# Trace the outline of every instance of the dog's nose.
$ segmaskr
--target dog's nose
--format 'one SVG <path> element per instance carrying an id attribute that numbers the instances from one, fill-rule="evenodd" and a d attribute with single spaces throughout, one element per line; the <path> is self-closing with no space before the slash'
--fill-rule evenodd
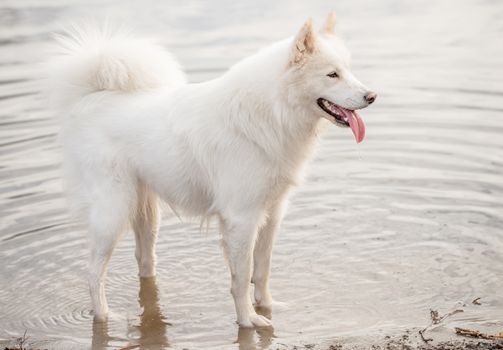
<path id="1" fill-rule="evenodd" d="M 377 98 L 377 94 L 375 92 L 369 91 L 371 92 L 366 93 L 365 97 L 364 95 L 365 100 L 368 104 L 372 104 L 376 99 Z"/>

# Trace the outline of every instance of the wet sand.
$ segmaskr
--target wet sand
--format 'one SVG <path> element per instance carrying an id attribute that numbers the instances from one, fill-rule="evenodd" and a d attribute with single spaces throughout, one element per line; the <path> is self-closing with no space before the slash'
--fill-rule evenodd
<path id="1" fill-rule="evenodd" d="M 6 346 L 26 331 L 33 347 L 52 349 L 115 349 L 137 345 L 151 349 L 301 349 L 310 343 L 323 350 L 331 346 L 388 347 L 387 343 L 408 334 L 414 346 L 424 346 L 416 332 L 430 323 L 430 308 L 444 314 L 460 303 L 466 303 L 465 311 L 449 318 L 429 334 L 437 342 L 451 341 L 458 345 L 465 339 L 454 334 L 454 327 L 472 328 L 491 335 L 503 331 L 503 84 L 502 37 L 503 2 L 466 0 L 453 3 L 428 0 L 405 2 L 386 0 L 371 3 L 358 1 L 262 2 L 245 4 L 197 1 L 182 5 L 177 2 L 19 0 L 0 3 L 0 346 Z M 109 13 L 134 25 L 141 32 L 152 33 L 179 58 L 193 82 L 217 77 L 233 63 L 273 41 L 293 34 L 309 14 L 319 21 L 333 7 L 338 12 L 340 29 L 352 51 L 354 74 L 380 94 L 377 103 L 362 113 L 367 126 L 367 139 L 357 147 L 349 130 L 330 128 L 324 136 L 305 182 L 295 193 L 274 249 L 271 290 L 278 303 L 271 314 L 274 330 L 240 330 L 235 323 L 234 307 L 229 292 L 229 275 L 219 247 L 219 235 L 214 227 L 202 232 L 196 223 L 182 222 L 167 210 L 164 216 L 158 242 L 158 276 L 155 282 L 138 281 L 132 232 L 125 233 L 111 260 L 107 289 L 111 314 L 107 324 L 93 324 L 85 279 L 87 256 L 85 231 L 72 221 L 66 209 L 60 173 L 57 119 L 40 93 L 36 79 L 51 32 L 68 19 Z M 470 304 L 480 296 L 482 305 Z"/>

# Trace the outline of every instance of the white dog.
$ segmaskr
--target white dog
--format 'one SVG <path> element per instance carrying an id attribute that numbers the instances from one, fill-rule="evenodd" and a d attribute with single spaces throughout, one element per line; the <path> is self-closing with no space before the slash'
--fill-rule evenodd
<path id="1" fill-rule="evenodd" d="M 254 282 L 254 299 L 257 306 L 269 308 L 272 301 L 268 284 L 273 239 L 281 221 L 288 192 L 300 181 L 304 167 L 314 148 L 323 119 L 352 130 L 357 142 L 362 142 L 365 132 L 364 123 L 355 110 L 366 107 L 377 97 L 350 73 L 348 52 L 334 33 L 335 16 L 331 13 L 321 31 L 314 30 L 311 20 L 307 21 L 295 37 L 278 42 L 241 61 L 220 77 L 204 83 L 187 84 L 184 74 L 171 56 L 154 43 L 102 28 L 74 28 L 59 38 L 62 54 L 54 59 L 51 72 L 54 83 L 51 87 L 63 115 L 61 136 L 69 188 L 88 222 L 90 248 L 89 285 L 96 320 L 105 320 L 108 310 L 105 292 L 105 279 L 107 264 L 120 235 L 130 223 L 135 233 L 139 276 L 155 276 L 155 244 L 159 223 L 158 199 L 165 201 L 178 213 L 203 220 L 217 218 L 220 224 L 224 251 L 230 267 L 232 281 L 231 292 L 234 299 L 238 322 L 241 327 L 270 326 L 270 320 L 256 313 L 249 293 L 250 281 Z"/>

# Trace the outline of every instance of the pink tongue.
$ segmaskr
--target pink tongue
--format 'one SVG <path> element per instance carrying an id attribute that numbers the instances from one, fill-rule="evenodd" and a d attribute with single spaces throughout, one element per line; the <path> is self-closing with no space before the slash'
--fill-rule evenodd
<path id="1" fill-rule="evenodd" d="M 362 142 L 365 136 L 365 127 L 364 123 L 362 119 L 356 111 L 349 110 L 347 109 L 341 108 L 344 114 L 347 118 L 351 129 L 355 137 L 357 143 L 358 143 Z"/>

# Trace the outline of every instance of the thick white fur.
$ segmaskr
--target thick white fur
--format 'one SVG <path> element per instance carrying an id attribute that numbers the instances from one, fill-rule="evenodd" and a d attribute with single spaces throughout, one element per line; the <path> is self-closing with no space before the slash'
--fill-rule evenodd
<path id="1" fill-rule="evenodd" d="M 361 108 L 367 105 L 363 97 L 367 90 L 349 72 L 347 51 L 333 33 L 317 33 L 309 20 L 295 37 L 279 42 L 240 62 L 219 78 L 200 84 L 187 84 L 178 65 L 169 54 L 151 42 L 135 38 L 122 32 L 76 27 L 60 39 L 64 52 L 54 60 L 52 72 L 54 94 L 63 114 L 61 137 L 64 149 L 66 174 L 74 201 L 87 217 L 91 253 L 89 283 L 95 318 L 103 321 L 108 311 L 104 288 L 107 264 L 121 232 L 131 223 L 135 233 L 140 277 L 155 275 L 155 243 L 159 222 L 158 197 L 180 214 L 205 219 L 216 217 L 220 223 L 224 251 L 230 267 L 232 280 L 231 292 L 234 298 L 238 323 L 245 327 L 270 325 L 270 320 L 256 313 L 249 295 L 250 279 L 255 285 L 254 299 L 258 306 L 270 307 L 272 301 L 268 285 L 272 244 L 283 214 L 288 193 L 301 179 L 304 166 L 313 150 L 324 113 L 316 104 L 316 97 L 326 97 L 347 108 Z M 338 68 L 341 77 L 337 83 L 325 75 Z"/>

